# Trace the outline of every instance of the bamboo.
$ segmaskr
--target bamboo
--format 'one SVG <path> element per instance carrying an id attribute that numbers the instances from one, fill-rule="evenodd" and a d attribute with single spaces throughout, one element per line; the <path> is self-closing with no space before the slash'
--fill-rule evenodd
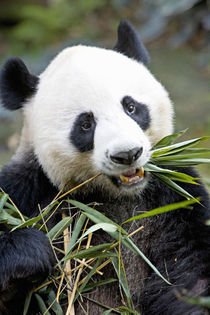
<path id="1" fill-rule="evenodd" d="M 70 309 L 68 306 L 68 314 L 71 315 L 75 315 L 74 305 L 75 304 L 71 303 L 72 299 L 73 291 L 71 293 L 71 288 L 69 284 L 69 282 L 73 282 L 71 280 L 71 265 L 70 260 L 67 260 L 65 267 L 65 271 L 69 280 L 67 283 L 67 285 L 68 291 L 67 289 L 68 302 L 70 305 Z M 67 227 L 64 231 L 64 249 L 65 253 L 67 253 L 70 240 L 69 233 L 69 231 Z M 62 218 L 65 218 L 66 216 L 66 214 L 64 212 L 62 215 Z M 61 280 L 62 282 L 62 279 Z"/>
<path id="2" fill-rule="evenodd" d="M 69 303 L 66 313 L 66 315 L 72 315 L 71 311 L 73 303 L 74 298 L 78 285 L 79 280 L 82 272 L 83 270 L 83 265 L 82 265 L 77 274 L 76 281 L 75 281 L 73 289 Z M 88 240 L 87 243 L 86 248 L 87 250 L 90 246 L 91 238 L 92 238 L 92 234 L 91 232 L 88 236 Z M 85 258 L 81 261 L 84 262 L 85 262 Z"/>

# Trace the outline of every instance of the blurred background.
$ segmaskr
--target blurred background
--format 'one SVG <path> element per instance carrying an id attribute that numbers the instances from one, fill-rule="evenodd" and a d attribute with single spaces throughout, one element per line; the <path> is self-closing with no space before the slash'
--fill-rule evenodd
<path id="1" fill-rule="evenodd" d="M 176 131 L 190 128 L 184 138 L 190 138 L 205 135 L 210 135 L 210 1 L 204 0 L 89 0 L 1 0 L 0 5 L 0 66 L 7 56 L 18 56 L 22 58 L 33 73 L 38 74 L 43 70 L 56 53 L 65 47 L 80 43 L 110 48 L 114 46 L 116 39 L 116 30 L 120 19 L 129 19 L 135 26 L 151 54 L 151 61 L 149 68 L 168 90 L 175 106 L 176 118 Z M 10 113 L 2 108 L 0 103 L 0 168 L 10 157 L 17 146 L 20 134 L 21 124 L 21 111 L 17 113 Z M 210 175 L 210 166 L 202 166 L 201 172 L 208 183 Z M 204 144 L 210 148 L 210 143 Z"/>

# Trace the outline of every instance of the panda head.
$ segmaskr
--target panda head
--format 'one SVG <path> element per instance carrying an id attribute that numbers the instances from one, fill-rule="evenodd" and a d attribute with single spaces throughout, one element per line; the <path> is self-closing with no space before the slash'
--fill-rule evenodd
<path id="1" fill-rule="evenodd" d="M 39 77 L 33 76 L 20 59 L 14 58 L 7 61 L 1 70 L 1 95 L 4 106 L 10 109 L 24 108 L 24 124 L 20 146 L 16 154 L 16 158 L 21 159 L 29 150 L 34 152 L 45 173 L 53 184 L 59 188 L 68 182 L 71 187 L 76 185 L 99 173 L 102 174 L 83 189 L 87 191 L 96 187 L 113 195 L 133 194 L 142 190 L 147 183 L 147 177 L 143 171 L 143 167 L 149 161 L 151 147 L 163 137 L 171 133 L 173 128 L 173 113 L 172 106 L 167 93 L 163 87 L 148 70 L 145 65 L 148 61 L 148 54 L 132 25 L 126 21 L 121 21 L 118 30 L 118 40 L 114 50 L 83 46 L 77 46 L 65 49 L 56 57 Z"/>

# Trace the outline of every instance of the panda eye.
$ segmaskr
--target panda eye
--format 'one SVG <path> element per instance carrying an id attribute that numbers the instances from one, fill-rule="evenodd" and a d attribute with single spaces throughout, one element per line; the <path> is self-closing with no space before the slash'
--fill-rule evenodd
<path id="1" fill-rule="evenodd" d="M 136 110 L 136 107 L 134 102 L 130 102 L 130 103 L 126 105 L 126 110 L 128 114 L 134 114 Z"/>
<path id="2" fill-rule="evenodd" d="M 82 123 L 81 128 L 85 131 L 87 131 L 91 129 L 92 125 L 93 124 L 89 121 L 86 121 Z"/>
<path id="3" fill-rule="evenodd" d="M 126 114 L 132 119 L 137 122 L 137 124 L 143 129 L 141 130 L 146 130 L 149 128 L 151 119 L 150 117 L 150 113 L 147 105 L 137 101 L 130 96 L 124 96 L 122 100 L 121 99 L 121 103 Z"/>
<path id="4" fill-rule="evenodd" d="M 122 104 L 126 113 L 129 115 L 132 115 L 136 113 L 136 103 L 134 99 L 129 96 L 125 96 L 122 100 Z"/>
<path id="5" fill-rule="evenodd" d="M 93 113 L 91 112 L 81 112 L 76 118 L 72 127 L 72 129 L 70 135 L 70 139 L 71 141 L 77 149 L 81 152 L 86 152 L 92 150 L 94 147 L 94 137 L 96 125 L 96 121 Z"/>

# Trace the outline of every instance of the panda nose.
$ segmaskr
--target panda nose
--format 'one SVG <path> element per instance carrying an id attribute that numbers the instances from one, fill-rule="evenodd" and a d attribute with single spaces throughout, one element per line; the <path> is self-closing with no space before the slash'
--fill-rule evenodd
<path id="1" fill-rule="evenodd" d="M 110 156 L 110 158 L 114 163 L 126 165 L 130 165 L 138 159 L 141 155 L 143 151 L 143 148 L 141 147 L 137 147 L 133 149 L 132 150 L 119 152 L 115 154 Z"/>

